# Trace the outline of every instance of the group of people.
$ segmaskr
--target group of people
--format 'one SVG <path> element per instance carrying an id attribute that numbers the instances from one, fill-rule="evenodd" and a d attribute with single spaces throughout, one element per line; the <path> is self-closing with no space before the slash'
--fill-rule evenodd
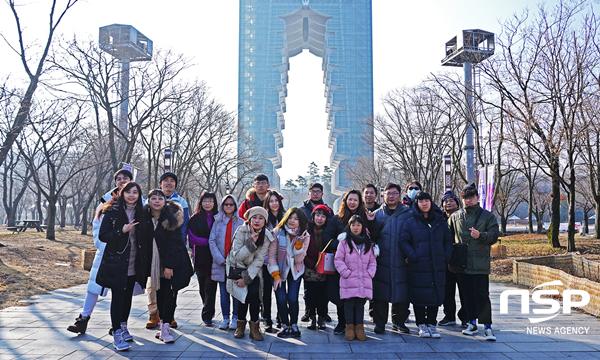
<path id="1" fill-rule="evenodd" d="M 445 193 L 439 208 L 417 180 L 402 188 L 393 182 L 383 187 L 383 202 L 378 204 L 378 189 L 370 183 L 360 190 L 350 190 L 343 196 L 337 215 L 323 200 L 323 186 L 317 182 L 309 186 L 309 199 L 300 207 L 284 208 L 281 194 L 270 189 L 269 178 L 263 174 L 258 174 L 242 203 L 229 193 L 219 201 L 214 193 L 205 192 L 201 195 L 194 213 L 188 220 L 187 204 L 175 191 L 178 176 L 170 172 L 160 177 L 160 188 L 148 193 L 148 204 L 142 199 L 141 190 L 127 170 L 120 170 L 114 176 L 116 187 L 104 197 L 94 222 L 94 239 L 97 249 L 83 311 L 68 330 L 84 334 L 98 295 L 106 296 L 106 288 L 111 288 L 111 332 L 116 350 L 129 349 L 127 342 L 133 340 L 127 329 L 127 320 L 135 287 L 147 288 L 150 319 L 146 326 L 150 328 L 161 325 L 156 337 L 165 342 L 175 341 L 169 330 L 177 325 L 174 316 L 178 291 L 187 286 L 192 275 L 196 273 L 203 305 L 201 316 L 204 326 L 214 326 L 216 294 L 219 287 L 222 318 L 218 328 L 235 330 L 234 338 L 243 338 L 248 324 L 250 339 L 263 340 L 260 323 L 262 316 L 265 332 L 277 332 L 277 337 L 301 337 L 298 324 L 300 287 L 303 278 L 306 310 L 302 320 L 309 321 L 308 330 L 324 329 L 331 319 L 328 313 L 329 301 L 336 306 L 338 322 L 333 334 L 344 334 L 346 340 L 366 340 L 364 316 L 367 299 L 375 333 L 384 333 L 391 303 L 392 329 L 404 333 L 411 332 L 406 325 L 412 303 L 419 337 L 441 338 L 437 326 L 456 325 L 455 291 L 457 283 L 462 307 L 458 313 L 465 336 L 478 334 L 477 323 L 483 324 L 486 340 L 494 341 L 489 294 L 490 248 L 498 239 L 498 227 L 495 217 L 479 206 L 477 189 L 473 184 L 465 187 L 460 194 L 461 201 L 450 191 Z M 326 254 L 332 254 L 334 269 L 324 270 Z M 437 322 L 438 309 L 442 304 L 445 317 Z M 276 304 L 276 322 L 271 309 L 273 292 Z M 191 262 L 186 246 L 188 242 L 192 253 Z"/>

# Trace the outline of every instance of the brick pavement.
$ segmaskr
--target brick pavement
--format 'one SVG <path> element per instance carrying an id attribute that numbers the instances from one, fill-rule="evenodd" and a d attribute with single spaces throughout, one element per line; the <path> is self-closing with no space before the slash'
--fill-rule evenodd
<path id="1" fill-rule="evenodd" d="M 442 339 L 422 339 L 417 336 L 413 316 L 408 326 L 412 333 L 403 336 L 392 330 L 389 323 L 384 334 L 374 334 L 372 322 L 366 322 L 368 338 L 367 342 L 345 341 L 343 336 L 332 334 L 336 319 L 334 306 L 329 305 L 334 322 L 328 324 L 325 331 L 308 330 L 305 323 L 301 324 L 302 337 L 297 339 L 279 339 L 273 334 L 265 334 L 265 342 L 255 342 L 247 338 L 234 340 L 232 331 L 225 331 L 200 325 L 201 302 L 197 289 L 197 282 L 193 278 L 192 285 L 179 294 L 176 318 L 180 326 L 172 332 L 178 338 L 174 344 L 164 344 L 154 338 L 155 331 L 144 329 L 148 316 L 145 295 L 135 296 L 128 327 L 135 340 L 130 350 L 117 353 L 112 347 L 112 336 L 108 335 L 110 298 L 101 298 L 93 314 L 86 334 L 78 335 L 65 331 L 81 310 L 85 294 L 86 285 L 54 291 L 50 294 L 32 297 L 30 306 L 9 308 L 0 312 L 0 359 L 112 359 L 123 358 L 146 359 L 187 359 L 191 358 L 214 359 L 232 358 L 255 359 L 317 359 L 322 360 L 353 359 L 519 359 L 561 358 L 594 359 L 600 358 L 600 328 L 595 317 L 581 313 L 561 314 L 549 321 L 539 324 L 531 324 L 526 316 L 519 313 L 520 303 L 517 298 L 510 298 L 508 315 L 499 315 L 499 300 L 501 291 L 515 288 L 504 284 L 491 284 L 491 292 L 496 342 L 486 342 L 480 329 L 480 335 L 473 337 L 462 335 L 460 326 L 438 327 L 442 335 Z M 557 329 L 587 329 L 587 334 L 567 334 L 553 333 Z M 551 334 L 527 334 L 527 327 L 545 331 L 550 328 Z M 217 308 L 216 323 L 222 318 Z M 304 305 L 301 298 L 301 314 Z M 438 319 L 444 317 L 441 310 Z"/>

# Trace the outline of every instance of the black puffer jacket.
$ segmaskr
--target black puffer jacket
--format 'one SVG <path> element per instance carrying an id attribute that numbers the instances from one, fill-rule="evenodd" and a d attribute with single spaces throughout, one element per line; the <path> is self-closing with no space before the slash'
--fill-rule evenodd
<path id="1" fill-rule="evenodd" d="M 181 227 L 184 221 L 184 216 L 182 206 L 168 200 L 159 218 L 155 230 L 152 218 L 152 214 L 148 205 L 145 206 L 146 233 L 142 236 L 148 244 L 150 248 L 148 260 L 148 265 L 145 271 L 146 280 L 150 275 L 150 269 L 152 261 L 152 240 L 156 240 L 158 251 L 164 268 L 173 269 L 173 276 L 170 281 L 174 292 L 186 287 L 189 285 L 193 270 L 189 255 L 183 242 L 181 242 Z M 166 218 L 166 212 L 172 213 L 177 221 L 176 226 L 171 226 Z"/>
<path id="2" fill-rule="evenodd" d="M 118 228 L 116 226 L 118 210 L 113 207 L 110 207 L 104 210 L 101 224 L 99 232 L 99 240 L 107 244 L 105 248 L 101 263 L 99 267 L 96 282 L 102 287 L 113 289 L 125 290 L 127 286 L 127 276 L 129 264 L 130 251 L 129 234 L 122 231 L 122 227 Z M 140 284 L 143 289 L 146 285 L 145 270 L 148 264 L 148 260 L 147 253 L 148 247 L 140 233 L 140 225 L 136 226 L 136 242 L 137 250 L 135 262 L 136 281 Z"/>
<path id="3" fill-rule="evenodd" d="M 408 278 L 409 300 L 413 305 L 426 306 L 441 306 L 444 298 L 444 291 L 447 263 L 452 253 L 452 245 L 453 239 L 447 224 L 441 212 L 438 208 L 430 210 L 430 218 L 426 219 L 418 210 L 416 205 L 409 211 L 413 214 L 404 221 L 400 237 L 400 246 L 408 261 Z"/>

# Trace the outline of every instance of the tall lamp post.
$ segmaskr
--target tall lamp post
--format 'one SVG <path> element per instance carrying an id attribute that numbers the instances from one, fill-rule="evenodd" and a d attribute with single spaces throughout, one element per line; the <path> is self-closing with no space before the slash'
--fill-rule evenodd
<path id="1" fill-rule="evenodd" d="M 478 85 L 478 76 L 474 75 L 476 68 L 471 64 L 477 64 L 487 58 L 494 54 L 495 45 L 494 34 L 489 32 L 478 29 L 473 29 L 462 31 L 445 44 L 445 56 L 442 60 L 442 66 L 464 67 L 464 73 L 467 125 L 465 144 L 464 150 L 466 151 L 466 176 L 468 183 L 474 182 L 474 149 L 473 134 L 474 130 L 472 125 L 475 120 L 474 115 L 473 96 L 474 90 Z"/>
<path id="2" fill-rule="evenodd" d="M 164 169 L 165 173 L 167 172 L 171 172 L 172 162 L 172 155 L 173 153 L 171 149 L 166 149 L 164 153 Z"/>

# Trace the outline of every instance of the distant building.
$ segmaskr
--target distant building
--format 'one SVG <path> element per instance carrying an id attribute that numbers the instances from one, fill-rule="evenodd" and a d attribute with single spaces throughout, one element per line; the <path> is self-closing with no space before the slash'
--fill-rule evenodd
<path id="1" fill-rule="evenodd" d="M 373 149 L 365 139 L 373 136 L 368 126 L 364 126 L 364 119 L 372 117 L 373 108 L 372 4 L 370 0 L 355 0 L 351 2 L 343 0 L 240 0 L 239 55 L 239 124 L 267 155 L 263 170 L 270 178 L 273 187 L 279 188 L 280 182 L 276 171 L 282 164 L 280 149 L 285 145 L 281 130 L 285 128 L 287 85 L 294 72 L 289 69 L 289 59 L 307 49 L 313 54 L 322 58 L 324 93 L 327 103 L 323 118 L 329 130 L 329 146 L 332 150 L 329 166 L 336 170 L 332 180 L 332 193 L 339 195 L 348 189 L 342 164 L 351 163 L 359 157 L 373 157 Z M 240 151 L 245 151 L 240 143 Z"/>

